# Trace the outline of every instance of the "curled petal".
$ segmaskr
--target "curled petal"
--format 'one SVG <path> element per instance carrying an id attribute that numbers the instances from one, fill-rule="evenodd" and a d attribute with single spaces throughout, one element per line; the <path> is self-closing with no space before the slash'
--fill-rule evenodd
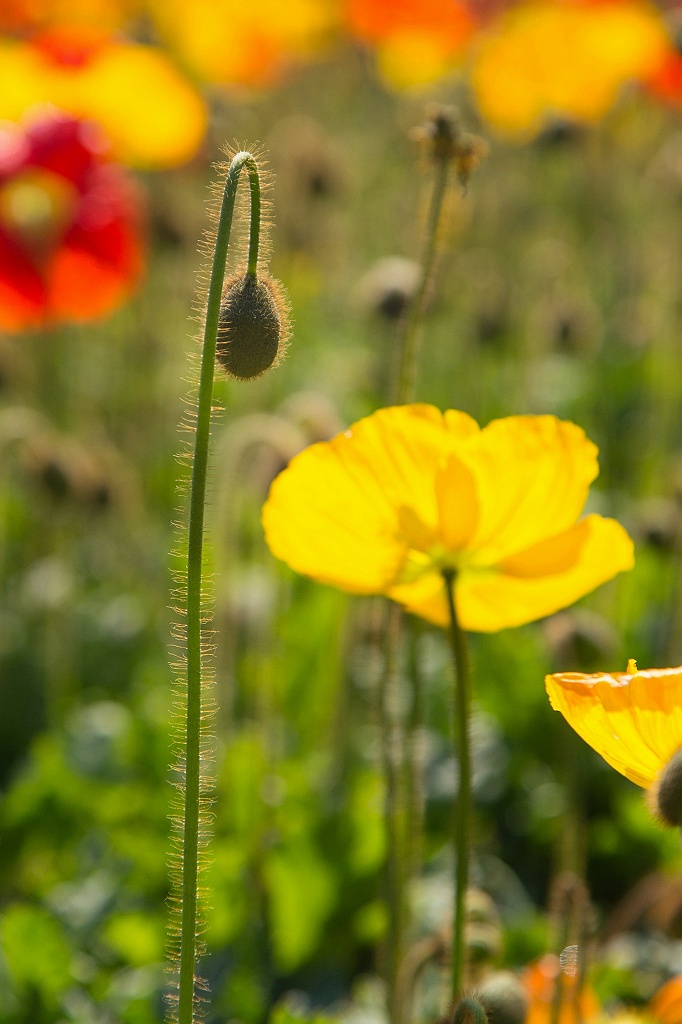
<path id="1" fill-rule="evenodd" d="M 648 788 L 670 758 L 682 743 L 682 668 L 646 670 L 632 674 L 602 674 L 585 676 L 576 673 L 554 674 L 546 677 L 546 687 L 552 706 L 561 712 L 568 722 L 609 764 L 636 784 Z"/>

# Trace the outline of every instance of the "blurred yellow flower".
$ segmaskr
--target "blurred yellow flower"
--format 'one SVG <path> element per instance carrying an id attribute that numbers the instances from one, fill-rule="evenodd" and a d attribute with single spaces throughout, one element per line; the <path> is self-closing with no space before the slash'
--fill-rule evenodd
<path id="1" fill-rule="evenodd" d="M 549 117 L 556 116 L 594 122 L 609 110 L 625 82 L 648 77 L 658 68 L 671 47 L 660 12 L 643 0 L 605 0 L 595 3 L 577 0 L 548 0 L 544 2 L 525 2 L 511 8 L 480 41 L 471 72 L 471 83 L 481 113 L 494 128 L 511 136 L 530 137 L 539 131 Z"/>
<path id="2" fill-rule="evenodd" d="M 328 40 L 337 22 L 336 0 L 287 0 L 286 4 L 276 0 L 262 0 L 257 4 L 249 4 L 239 0 L 149 0 L 149 6 L 160 34 L 168 45 L 197 76 L 209 82 L 260 87 L 270 85 L 292 63 L 315 54 Z"/>
<path id="3" fill-rule="evenodd" d="M 375 47 L 379 70 L 382 76 L 392 87 L 405 88 L 425 85 L 446 74 L 461 64 L 465 49 L 475 30 L 477 22 L 470 5 L 458 0 L 346 0 L 345 15 L 349 30 L 356 38 Z"/>
<path id="4" fill-rule="evenodd" d="M 591 481 L 598 475 L 597 450 L 577 425 L 548 416 L 518 416 L 494 421 L 482 430 L 468 414 L 418 404 L 381 409 L 328 442 L 316 444 L 300 453 L 274 481 L 262 514 L 266 539 L 273 553 L 299 572 L 354 593 L 388 595 L 414 613 L 443 626 L 449 621 L 442 570 L 454 570 L 457 611 L 464 629 L 488 632 L 533 621 L 568 605 L 633 564 L 633 543 L 616 521 L 592 514 L 579 521 Z"/>
<path id="5" fill-rule="evenodd" d="M 48 103 L 77 117 L 95 120 L 103 127 L 112 144 L 116 158 L 126 163 L 149 169 L 174 166 L 183 163 L 195 154 L 204 136 L 207 118 L 204 102 L 160 51 L 152 47 L 126 42 L 115 42 L 98 31 L 87 28 L 62 27 L 39 35 L 29 42 L 6 39 L 0 40 L 0 119 L 18 121 L 26 111 L 35 106 Z"/>
<path id="6" fill-rule="evenodd" d="M 560 712 L 576 732 L 614 768 L 633 782 L 648 789 L 656 782 L 662 770 L 682 745 L 682 668 L 651 669 L 639 671 L 635 662 L 631 660 L 625 673 L 584 675 L 577 673 L 557 673 L 546 677 L 546 688 L 552 707 Z"/>

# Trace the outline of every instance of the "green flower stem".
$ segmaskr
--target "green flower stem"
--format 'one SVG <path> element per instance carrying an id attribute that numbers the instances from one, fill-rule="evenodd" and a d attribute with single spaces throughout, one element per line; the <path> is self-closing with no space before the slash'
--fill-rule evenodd
<path id="1" fill-rule="evenodd" d="M 470 675 L 468 649 L 465 635 L 460 626 L 456 612 L 455 593 L 456 574 L 454 570 L 443 570 L 450 621 L 450 638 L 455 678 L 455 712 L 454 725 L 459 764 L 459 787 L 454 834 L 455 876 L 452 952 L 452 987 L 453 1003 L 457 1000 L 462 989 L 465 955 L 464 939 L 465 901 L 468 882 L 471 815 L 471 793 L 472 775 L 470 741 Z"/>
<path id="2" fill-rule="evenodd" d="M 201 651 L 203 542 L 206 484 L 217 335 L 224 277 L 239 177 L 242 169 L 248 167 L 251 192 L 251 215 L 248 272 L 255 272 L 257 262 L 260 213 L 260 189 L 257 165 L 251 153 L 241 151 L 233 158 L 226 177 L 209 286 L 203 342 L 190 496 L 187 568 L 187 691 L 185 745 L 185 798 L 182 843 L 181 919 L 178 1018 L 179 1024 L 193 1024 L 197 943 L 197 892 L 200 837 L 201 781 L 202 656 Z"/>
<path id="3" fill-rule="evenodd" d="M 437 158 L 433 189 L 430 201 L 427 219 L 425 244 L 422 260 L 422 271 L 420 285 L 409 310 L 400 353 L 396 401 L 400 404 L 413 400 L 421 328 L 432 279 L 438 248 L 439 233 L 449 178 L 451 159 L 450 155 L 444 153 Z"/>
<path id="4" fill-rule="evenodd" d="M 407 879 L 419 876 L 422 865 L 425 797 L 424 786 L 425 760 L 425 741 L 424 736 L 426 692 L 419 659 L 419 642 L 422 635 L 421 621 L 414 617 L 409 617 L 407 621 L 408 659 L 408 674 L 412 689 L 412 700 L 407 725 L 406 747 L 407 859 Z"/>
<path id="5" fill-rule="evenodd" d="M 400 1010 L 396 999 L 398 974 L 402 957 L 404 917 L 405 859 L 404 796 L 401 771 L 402 753 L 401 733 L 398 711 L 397 679 L 402 613 L 400 606 L 391 602 L 385 605 L 385 666 L 381 677 L 380 704 L 383 767 L 386 790 L 384 812 L 387 847 L 386 882 L 388 909 L 387 957 L 388 1011 L 390 1024 L 399 1024 Z"/>

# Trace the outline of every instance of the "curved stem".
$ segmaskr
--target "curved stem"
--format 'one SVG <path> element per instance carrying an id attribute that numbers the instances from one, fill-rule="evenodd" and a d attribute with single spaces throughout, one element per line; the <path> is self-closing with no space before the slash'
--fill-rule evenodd
<path id="1" fill-rule="evenodd" d="M 257 262 L 260 202 L 254 203 L 254 194 L 259 197 L 258 170 L 252 154 L 242 151 L 233 158 L 226 179 L 219 221 L 208 295 L 202 353 L 190 495 L 187 570 L 187 690 L 185 744 L 185 796 L 182 844 L 181 919 L 178 1024 L 192 1024 L 195 988 L 195 966 L 197 951 L 197 894 L 201 799 L 201 768 L 202 666 L 201 643 L 203 541 L 206 483 L 217 334 L 225 270 L 239 177 L 244 166 L 248 166 L 252 195 L 249 264 Z"/>
<path id="2" fill-rule="evenodd" d="M 487 1024 L 488 1020 L 487 1015 L 483 1007 L 479 1001 L 472 997 L 468 997 L 461 1000 L 457 1005 L 454 1012 L 453 1024 L 465 1024 L 469 1020 L 476 1024 Z"/>
<path id="3" fill-rule="evenodd" d="M 453 1001 L 457 1000 L 462 987 L 465 960 L 464 935 L 465 902 L 469 870 L 469 862 L 472 774 L 470 744 L 470 676 L 468 650 L 465 635 L 460 626 L 457 615 L 454 590 L 456 578 L 454 570 L 443 570 L 450 621 L 450 640 L 455 678 L 455 717 L 454 724 L 459 764 L 459 788 L 454 833 L 455 877 L 452 958 L 452 985 Z"/>
<path id="4" fill-rule="evenodd" d="M 448 183 L 451 158 L 443 153 L 437 160 L 434 184 L 430 202 L 427 220 L 425 245 L 422 261 L 422 274 L 419 288 L 410 307 L 401 347 L 396 395 L 396 402 L 404 403 L 412 400 L 414 391 L 419 343 L 422 323 L 431 282 L 438 248 L 438 237 Z"/>
<path id="5" fill-rule="evenodd" d="M 259 251 L 261 212 L 261 196 L 260 179 L 256 163 L 252 158 L 249 167 L 250 202 L 251 202 L 249 247 L 247 267 L 247 275 L 255 278 L 257 274 Z"/>

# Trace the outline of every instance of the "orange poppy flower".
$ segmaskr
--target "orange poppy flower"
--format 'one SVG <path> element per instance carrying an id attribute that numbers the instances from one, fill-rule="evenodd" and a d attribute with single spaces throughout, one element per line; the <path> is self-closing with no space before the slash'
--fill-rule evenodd
<path id="1" fill-rule="evenodd" d="M 458 0 L 348 0 L 346 7 L 346 19 L 351 34 L 361 41 L 376 46 L 379 71 L 391 86 L 406 87 L 424 85 L 451 71 L 460 64 L 466 47 L 476 28 L 477 22 L 470 5 Z"/>
<path id="2" fill-rule="evenodd" d="M 64 321 L 85 321 L 106 315 L 124 300 L 139 280 L 143 267 L 139 203 L 135 187 L 122 168 L 104 159 L 104 142 L 97 125 L 53 112 L 25 127 L 5 123 L 0 130 L 0 328 L 12 332 Z"/>
<path id="3" fill-rule="evenodd" d="M 534 621 L 570 604 L 633 563 L 633 543 L 619 523 L 593 514 L 580 519 L 591 481 L 597 476 L 597 450 L 578 426 L 549 416 L 515 416 L 493 421 L 482 429 L 466 413 L 419 404 L 380 409 L 328 442 L 315 444 L 298 454 L 273 483 L 262 513 L 266 539 L 273 553 L 299 572 L 356 594 L 386 594 L 414 613 L 442 626 L 449 621 L 443 571 L 456 573 L 455 598 L 460 621 L 464 629 L 489 632 Z"/>
<path id="4" fill-rule="evenodd" d="M 115 41 L 96 28 L 56 27 L 28 41 L 0 39 L 0 119 L 19 120 L 27 110 L 39 104 L 49 103 L 77 117 L 99 122 L 111 140 L 116 158 L 133 165 L 151 169 L 179 165 L 195 155 L 205 133 L 206 111 L 202 98 L 180 75 L 161 50 L 139 44 Z"/>
<path id="5" fill-rule="evenodd" d="M 544 2 L 524 2 L 510 9 L 481 40 L 472 67 L 471 82 L 480 111 L 489 123 L 502 133 L 522 138 L 533 137 L 553 115 L 592 123 L 602 117 L 613 104 L 624 82 L 644 79 L 654 73 L 670 50 L 670 42 L 659 11 L 644 0 L 600 0 L 596 2 L 568 2 L 564 0 L 548 0 Z"/>

